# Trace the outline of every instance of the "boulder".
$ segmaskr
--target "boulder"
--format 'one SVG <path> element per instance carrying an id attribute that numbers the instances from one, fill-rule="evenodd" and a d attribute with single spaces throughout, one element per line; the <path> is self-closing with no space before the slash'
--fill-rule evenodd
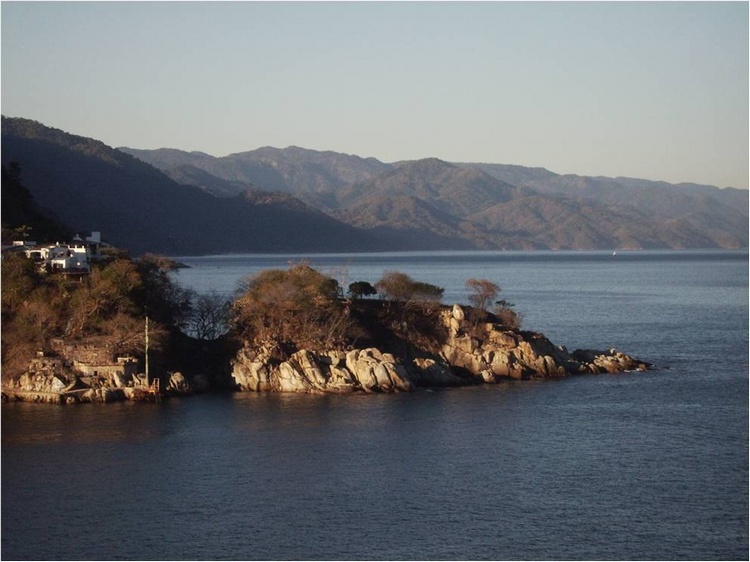
<path id="1" fill-rule="evenodd" d="M 451 310 L 451 314 L 454 319 L 462 323 L 465 319 L 465 313 L 462 307 L 458 304 L 454 304 Z"/>
<path id="2" fill-rule="evenodd" d="M 439 361 L 432 358 L 414 358 L 413 363 L 417 376 L 415 382 L 420 386 L 434 386 L 439 387 L 462 386 L 467 384 L 466 379 L 457 375 L 447 362 L 443 361 Z"/>
<path id="3" fill-rule="evenodd" d="M 192 387 L 183 374 L 179 372 L 174 372 L 169 375 L 165 391 L 178 394 L 187 394 L 192 392 Z"/>
<path id="4" fill-rule="evenodd" d="M 262 348 L 257 351 L 245 344 L 239 351 L 237 355 L 232 362 L 232 376 L 239 389 L 258 392 L 274 390 L 278 382 L 271 379 L 271 372 L 273 365 L 271 356 L 266 349 Z"/>
<path id="5" fill-rule="evenodd" d="M 412 384 L 405 370 L 399 365 L 400 369 L 396 367 L 396 360 L 391 354 L 384 354 L 374 347 L 364 349 L 356 349 L 349 352 L 346 357 L 346 367 L 365 392 L 379 391 L 384 392 L 392 392 L 398 390 L 411 390 Z"/>
<path id="6" fill-rule="evenodd" d="M 68 381 L 63 381 L 59 376 L 52 377 L 49 387 L 50 392 L 61 392 L 66 389 L 68 385 Z"/>

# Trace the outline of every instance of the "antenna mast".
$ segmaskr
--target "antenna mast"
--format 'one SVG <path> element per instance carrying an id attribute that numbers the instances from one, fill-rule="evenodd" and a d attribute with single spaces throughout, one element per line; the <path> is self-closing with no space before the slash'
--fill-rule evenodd
<path id="1" fill-rule="evenodd" d="M 149 365 L 149 318 L 146 313 L 145 322 L 145 372 L 146 386 L 150 386 Z"/>

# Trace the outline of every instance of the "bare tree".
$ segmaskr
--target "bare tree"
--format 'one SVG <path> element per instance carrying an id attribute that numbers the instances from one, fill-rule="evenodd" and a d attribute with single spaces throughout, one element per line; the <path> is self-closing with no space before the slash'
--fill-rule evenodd
<path id="1" fill-rule="evenodd" d="M 465 281 L 465 286 L 469 293 L 468 299 L 471 305 L 482 310 L 487 310 L 488 306 L 492 303 L 499 293 L 501 289 L 498 285 L 486 279 L 480 279 L 472 278 Z"/>
<path id="2" fill-rule="evenodd" d="M 230 308 L 230 302 L 216 292 L 212 292 L 208 294 L 194 295 L 192 299 L 191 313 L 188 322 L 188 331 L 193 337 L 203 340 L 214 340 L 226 332 Z"/>

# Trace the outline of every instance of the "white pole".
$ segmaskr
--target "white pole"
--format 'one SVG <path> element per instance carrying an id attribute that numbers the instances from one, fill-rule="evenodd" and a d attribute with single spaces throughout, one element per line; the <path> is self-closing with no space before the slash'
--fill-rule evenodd
<path id="1" fill-rule="evenodd" d="M 149 350 L 149 319 L 146 314 L 145 323 L 145 371 L 146 385 L 150 387 L 149 368 L 149 356 L 148 358 Z"/>

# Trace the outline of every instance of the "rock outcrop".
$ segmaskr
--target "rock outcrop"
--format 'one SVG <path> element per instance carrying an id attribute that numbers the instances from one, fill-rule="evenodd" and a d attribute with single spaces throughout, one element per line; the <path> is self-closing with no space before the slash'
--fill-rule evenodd
<path id="1" fill-rule="evenodd" d="M 354 391 L 380 392 L 411 391 L 414 387 L 409 372 L 394 356 L 374 348 L 356 349 L 349 351 L 331 351 L 315 353 L 307 350 L 299 350 L 284 360 L 275 359 L 278 349 L 266 345 L 255 351 L 245 345 L 233 362 L 233 377 L 241 390 L 260 391 L 349 393 Z"/>
<path id="2" fill-rule="evenodd" d="M 51 356 L 41 354 L 30 362 L 26 371 L 18 378 L 2 378 L 2 401 L 19 401 L 47 403 L 111 402 L 125 400 L 141 401 L 154 399 L 166 395 L 190 394 L 194 392 L 202 392 L 208 390 L 208 381 L 203 377 L 198 375 L 189 379 L 179 372 L 169 373 L 158 389 L 153 384 L 148 387 L 145 383 L 145 375 L 136 373 L 131 360 L 111 362 L 92 366 L 81 362 L 74 358 L 57 355 Z"/>
<path id="3" fill-rule="evenodd" d="M 463 307 L 456 305 L 441 312 L 441 320 L 449 334 L 440 350 L 410 350 L 408 356 L 397 356 L 373 347 L 346 351 L 320 351 L 300 350 L 286 357 L 278 347 L 267 345 L 256 348 L 245 344 L 232 363 L 232 376 L 240 389 L 259 392 L 268 391 L 313 393 L 386 392 L 410 391 L 419 386 L 452 386 L 543 378 L 556 378 L 579 374 L 646 370 L 652 366 L 612 349 L 605 351 L 579 350 L 569 353 L 565 347 L 555 345 L 540 333 L 504 329 L 499 324 L 470 322 Z"/>
<path id="4" fill-rule="evenodd" d="M 391 350 L 387 339 L 377 340 L 378 346 L 341 350 L 300 350 L 286 352 L 276 345 L 244 345 L 232 360 L 232 377 L 238 389 L 259 392 L 335 393 L 342 394 L 357 392 L 372 393 L 409 392 L 418 387 L 448 387 L 516 380 L 558 378 L 579 374 L 647 370 L 650 365 L 612 349 L 605 351 L 579 350 L 569 353 L 565 347 L 555 345 L 540 333 L 506 329 L 499 324 L 477 320 L 476 310 L 455 305 L 433 317 L 441 335 L 438 343 L 416 345 L 416 341 L 428 342 L 413 331 L 410 339 L 408 323 L 403 322 L 397 352 Z M 188 377 L 179 372 L 167 373 L 160 378 L 160 389 L 146 385 L 144 375 L 135 373 L 135 359 L 123 357 L 104 365 L 99 357 L 96 364 L 86 363 L 72 355 L 67 356 L 59 354 L 51 357 L 42 354 L 31 362 L 26 373 L 17 379 L 3 380 L 2 399 L 53 403 L 106 402 L 121 400 L 145 400 L 171 394 L 186 394 L 208 390 L 209 380 L 201 374 Z M 80 351 L 81 347 L 69 346 L 62 351 Z"/>
<path id="5" fill-rule="evenodd" d="M 442 347 L 441 354 L 448 364 L 456 368 L 463 369 L 487 382 L 494 382 L 499 379 L 506 378 L 521 380 L 535 378 L 556 378 L 579 374 L 647 370 L 651 365 L 632 358 L 614 349 L 605 351 L 577 350 L 571 353 L 563 346 L 555 345 L 542 334 L 534 332 L 507 330 L 494 323 L 473 324 L 465 319 L 464 310 L 456 304 L 451 311 L 443 311 L 443 321 L 449 329 L 449 338 Z"/>

